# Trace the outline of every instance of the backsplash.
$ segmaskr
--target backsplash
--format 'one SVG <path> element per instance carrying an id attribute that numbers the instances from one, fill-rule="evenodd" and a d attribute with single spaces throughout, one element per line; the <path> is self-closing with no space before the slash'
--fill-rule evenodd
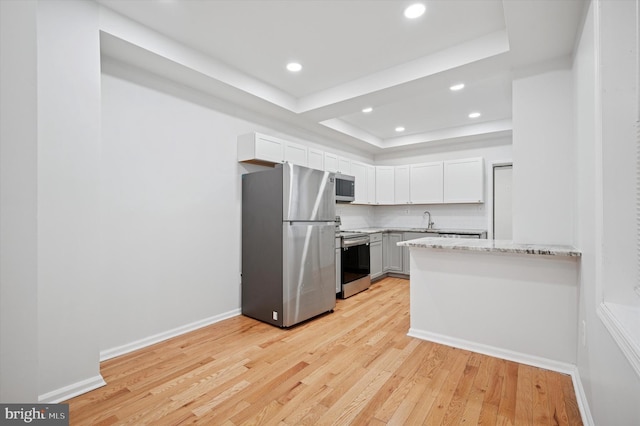
<path id="1" fill-rule="evenodd" d="M 348 229 L 365 228 L 375 226 L 374 207 L 366 205 L 355 205 L 338 203 L 340 204 L 336 204 L 336 215 L 340 216 L 342 224 L 340 229 Z"/>
<path id="2" fill-rule="evenodd" d="M 407 227 L 426 228 L 428 219 L 424 211 L 429 211 L 435 228 L 476 229 L 489 229 L 487 207 L 483 204 L 458 204 L 436 205 L 409 205 L 375 206 L 340 204 L 336 205 L 336 214 L 342 217 L 342 229 L 350 229 L 366 227 Z"/>

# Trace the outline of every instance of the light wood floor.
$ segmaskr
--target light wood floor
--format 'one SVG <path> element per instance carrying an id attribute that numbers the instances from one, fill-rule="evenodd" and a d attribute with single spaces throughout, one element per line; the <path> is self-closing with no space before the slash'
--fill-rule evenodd
<path id="1" fill-rule="evenodd" d="M 371 289 L 345 300 L 339 300 L 335 311 L 289 330 L 283 330 L 243 316 L 238 316 L 167 341 L 102 363 L 101 370 L 107 386 L 69 400 L 71 425 L 157 424 L 162 425 L 194 424 L 213 425 L 265 424 L 276 425 L 342 425 L 355 424 L 378 425 L 457 425 L 461 424 L 504 425 L 580 425 L 581 421 L 570 377 L 540 369 L 420 340 L 406 336 L 409 326 L 409 285 L 407 280 L 387 278 L 372 285 Z"/>

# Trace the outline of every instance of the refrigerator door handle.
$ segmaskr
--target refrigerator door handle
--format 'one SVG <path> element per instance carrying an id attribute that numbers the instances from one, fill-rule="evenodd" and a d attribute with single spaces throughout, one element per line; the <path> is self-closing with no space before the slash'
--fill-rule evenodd
<path id="1" fill-rule="evenodd" d="M 329 225 L 333 226 L 335 225 L 335 221 L 289 221 L 289 225 L 291 226 L 298 225 L 309 226 L 307 225 L 322 226 Z"/>

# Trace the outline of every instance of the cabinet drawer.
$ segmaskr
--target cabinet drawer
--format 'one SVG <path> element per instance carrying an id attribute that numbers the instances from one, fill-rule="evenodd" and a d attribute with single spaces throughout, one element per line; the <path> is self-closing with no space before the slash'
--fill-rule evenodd
<path id="1" fill-rule="evenodd" d="M 382 233 L 373 233 L 375 234 L 370 234 L 370 243 L 383 241 L 382 240 Z"/>

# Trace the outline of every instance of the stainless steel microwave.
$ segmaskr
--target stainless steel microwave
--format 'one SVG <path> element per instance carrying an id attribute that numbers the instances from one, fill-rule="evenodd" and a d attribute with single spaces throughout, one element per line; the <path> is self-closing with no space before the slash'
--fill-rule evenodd
<path id="1" fill-rule="evenodd" d="M 336 200 L 338 202 L 353 202 L 355 199 L 355 177 L 347 175 L 340 174 L 336 173 L 335 176 Z"/>

